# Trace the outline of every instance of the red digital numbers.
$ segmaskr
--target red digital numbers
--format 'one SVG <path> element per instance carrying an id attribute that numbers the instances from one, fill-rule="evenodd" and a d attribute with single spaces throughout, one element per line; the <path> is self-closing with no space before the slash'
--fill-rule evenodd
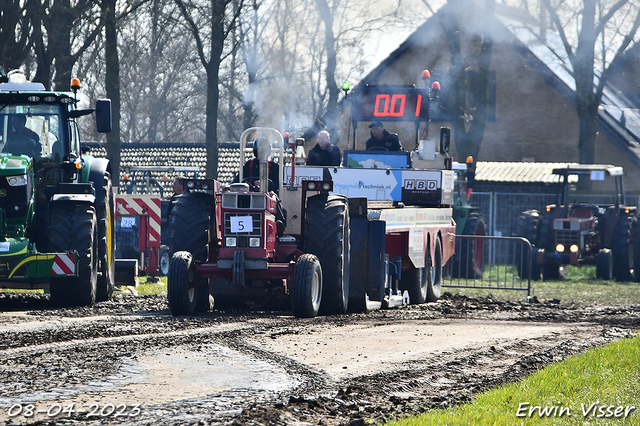
<path id="1" fill-rule="evenodd" d="M 377 117 L 400 117 L 404 116 L 405 110 L 405 105 L 407 98 L 407 94 L 378 94 L 375 101 L 374 116 Z M 416 118 L 420 116 L 420 112 L 422 100 L 422 95 L 418 94 L 415 107 L 414 109 Z"/>

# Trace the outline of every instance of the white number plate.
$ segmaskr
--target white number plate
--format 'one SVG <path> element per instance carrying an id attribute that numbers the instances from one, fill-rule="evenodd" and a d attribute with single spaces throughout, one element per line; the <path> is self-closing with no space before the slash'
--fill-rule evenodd
<path id="1" fill-rule="evenodd" d="M 253 232 L 253 225 L 251 216 L 239 216 L 235 217 L 231 217 L 231 233 L 249 232 Z"/>

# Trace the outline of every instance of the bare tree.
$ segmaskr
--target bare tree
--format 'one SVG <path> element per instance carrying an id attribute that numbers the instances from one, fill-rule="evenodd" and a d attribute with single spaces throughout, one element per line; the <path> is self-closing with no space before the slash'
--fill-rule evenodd
<path id="1" fill-rule="evenodd" d="M 575 102 L 579 119 L 579 163 L 595 163 L 595 141 L 598 128 L 597 121 L 597 111 L 602 99 L 603 91 L 612 71 L 621 60 L 624 53 L 636 38 L 640 24 L 640 9 L 635 3 L 628 0 L 619 0 L 608 2 L 593 0 L 584 0 L 576 2 L 541 0 L 549 14 L 550 20 L 560 36 L 566 57 L 572 66 L 572 74 L 575 81 Z"/>
<path id="2" fill-rule="evenodd" d="M 7 71 L 13 69 L 18 68 L 26 62 L 30 52 L 30 36 L 32 32 L 32 25 L 26 10 L 26 3 L 21 0 L 7 0 L 0 15 L 0 65 L 4 67 Z"/>
<path id="3" fill-rule="evenodd" d="M 487 25 L 475 25 L 475 17 L 466 16 L 467 6 L 463 9 L 459 3 L 450 2 L 446 7 L 447 9 L 439 12 L 439 21 L 444 33 L 450 56 L 450 76 L 447 76 L 451 86 L 448 91 L 452 94 L 450 101 L 449 110 L 454 131 L 457 157 L 459 161 L 464 161 L 468 155 L 476 159 L 483 139 L 488 113 L 487 91 L 489 86 L 491 56 L 493 40 L 487 29 Z M 486 0 L 483 19 L 493 19 L 493 0 Z M 462 37 L 468 37 L 466 51 L 464 51 Z M 472 13 L 477 16 L 481 13 Z"/>
<path id="4" fill-rule="evenodd" d="M 232 0 L 209 0 L 208 6 L 182 0 L 175 0 L 180 10 L 188 28 L 195 42 L 198 55 L 206 73 L 207 88 L 206 115 L 206 140 L 207 160 L 206 173 L 208 177 L 213 178 L 217 177 L 218 153 L 218 139 L 217 132 L 218 126 L 219 78 L 220 67 L 223 57 L 224 42 L 236 22 L 241 7 L 235 9 L 230 15 L 227 11 L 227 7 Z M 208 40 L 208 46 L 204 45 Z"/>

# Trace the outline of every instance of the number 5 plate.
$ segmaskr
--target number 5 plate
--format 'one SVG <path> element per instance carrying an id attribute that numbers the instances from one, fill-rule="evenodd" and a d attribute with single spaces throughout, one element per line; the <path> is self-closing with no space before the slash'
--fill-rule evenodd
<path id="1" fill-rule="evenodd" d="M 231 233 L 249 232 L 253 232 L 252 220 L 251 216 L 239 216 L 235 217 L 231 217 Z"/>

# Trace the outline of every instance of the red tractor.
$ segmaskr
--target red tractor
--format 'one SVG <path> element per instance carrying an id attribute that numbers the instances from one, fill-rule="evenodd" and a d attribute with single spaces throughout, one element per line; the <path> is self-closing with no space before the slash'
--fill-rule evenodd
<path id="1" fill-rule="evenodd" d="M 564 265 L 595 264 L 597 278 L 608 280 L 614 277 L 620 281 L 628 281 L 632 279 L 632 272 L 634 265 L 640 265 L 640 235 L 635 231 L 637 219 L 637 207 L 625 205 L 623 174 L 623 168 L 607 165 L 568 165 L 567 167 L 554 169 L 553 173 L 561 176 L 559 203 L 546 206 L 546 211 L 541 213 L 536 210 L 528 210 L 522 213 L 518 220 L 518 235 L 527 238 L 534 248 L 530 271 L 525 260 L 519 270 L 523 278 L 531 274 L 531 279 L 539 279 L 541 272 L 545 280 L 561 278 Z M 570 202 L 570 192 L 571 184 L 577 181 L 576 177 L 598 181 L 611 177 L 615 182 L 615 190 L 612 204 L 590 204 Z"/>
<path id="2" fill-rule="evenodd" d="M 177 315 L 209 310 L 213 299 L 217 308 L 236 298 L 264 300 L 269 294 L 288 297 L 296 317 L 312 317 L 320 313 L 345 313 L 349 308 L 356 311 L 436 300 L 440 295 L 443 266 L 453 253 L 455 242 L 455 226 L 450 205 L 453 200 L 453 172 L 449 170 L 392 170 L 380 168 L 333 168 L 291 165 L 279 168 L 279 195 L 268 189 L 268 163 L 261 161 L 259 183 L 247 178 L 240 167 L 239 182 L 224 188 L 218 181 L 207 179 L 179 179 L 185 192 L 174 199 L 170 219 L 170 238 L 173 254 L 168 279 L 168 299 L 171 312 Z M 243 132 L 240 144 L 240 164 L 244 163 L 245 148 L 250 141 L 267 141 L 271 150 L 278 153 L 279 164 L 284 165 L 285 142 L 275 129 L 253 128 Z M 403 194 L 421 207 L 400 207 L 392 201 L 381 201 L 376 209 L 370 204 L 377 196 L 386 199 L 392 193 Z M 349 197 L 331 191 L 354 186 Z M 384 161 L 386 153 L 377 152 L 377 161 Z M 397 191 L 387 184 L 392 180 L 398 184 Z M 372 192 L 372 197 L 361 196 Z"/>

